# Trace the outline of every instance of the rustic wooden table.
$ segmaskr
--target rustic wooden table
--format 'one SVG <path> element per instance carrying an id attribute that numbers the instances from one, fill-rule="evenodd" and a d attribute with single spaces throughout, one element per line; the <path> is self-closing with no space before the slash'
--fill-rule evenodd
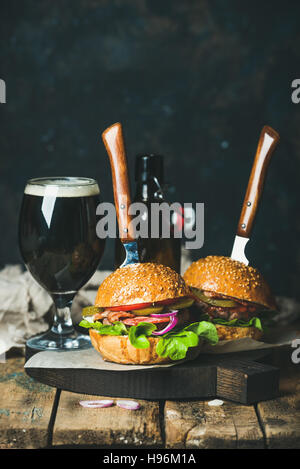
<path id="1" fill-rule="evenodd" d="M 223 405 L 218 407 L 210 407 L 207 401 L 139 401 L 142 407 L 137 411 L 130 411 L 115 407 L 96 409 L 89 409 L 79 406 L 79 400 L 93 397 L 58 390 L 40 383 L 27 376 L 23 369 L 24 357 L 12 356 L 0 365 L 0 448 L 46 448 L 65 447 L 80 448 L 85 447 L 96 448 L 172 448 L 176 449 L 219 448 L 300 448 L 300 364 L 296 365 L 291 362 L 291 350 L 284 352 L 273 354 L 272 364 L 281 367 L 280 398 L 248 406 L 225 401 Z"/>

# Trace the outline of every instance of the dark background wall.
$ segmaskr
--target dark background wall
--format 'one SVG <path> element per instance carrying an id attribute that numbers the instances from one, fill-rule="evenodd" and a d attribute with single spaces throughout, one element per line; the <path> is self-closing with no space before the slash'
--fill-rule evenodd
<path id="1" fill-rule="evenodd" d="M 277 294 L 299 296 L 300 272 L 299 214 L 300 194 L 300 105 L 291 103 L 291 81 L 300 77 L 299 18 L 300 2 L 197 0 L 74 0 L 70 1 L 40 0 L 0 1 L 0 77 L 7 82 L 7 104 L 0 104 L 0 207 L 1 229 L 0 264 L 20 262 L 16 233 L 19 207 L 25 182 L 30 177 L 54 175 L 77 175 L 95 177 L 101 184 L 102 200 L 112 200 L 111 176 L 108 161 L 100 136 L 101 131 L 117 120 L 123 123 L 127 145 L 129 164 L 132 171 L 135 155 L 143 151 L 165 154 L 167 180 L 170 184 L 169 200 L 185 202 L 205 202 L 205 241 L 203 249 L 193 252 L 194 259 L 210 254 L 230 255 L 234 235 L 260 131 L 264 123 L 272 126 L 281 134 L 281 143 L 272 160 L 262 201 L 247 256 L 267 277 Z M 108 243 L 102 263 L 102 268 L 112 268 L 114 243 Z"/>

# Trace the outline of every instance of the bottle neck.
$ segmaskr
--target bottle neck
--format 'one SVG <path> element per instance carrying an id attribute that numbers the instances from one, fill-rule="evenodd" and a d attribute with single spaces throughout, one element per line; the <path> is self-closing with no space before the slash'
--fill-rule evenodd
<path id="1" fill-rule="evenodd" d="M 145 201 L 143 202 L 152 201 L 163 201 L 164 199 L 164 195 L 158 181 L 157 180 L 153 178 L 146 181 L 138 181 L 136 185 L 136 191 L 134 199 L 136 201 Z"/>

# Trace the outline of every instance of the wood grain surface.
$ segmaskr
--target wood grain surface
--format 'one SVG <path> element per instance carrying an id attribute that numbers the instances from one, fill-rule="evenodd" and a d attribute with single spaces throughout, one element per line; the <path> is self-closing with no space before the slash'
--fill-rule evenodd
<path id="1" fill-rule="evenodd" d="M 145 401 L 139 400 L 141 407 L 135 411 L 126 410 L 115 405 L 111 407 L 94 409 L 88 408 L 83 408 L 79 403 L 80 400 L 94 400 L 95 396 L 77 394 L 63 391 L 59 401 L 55 423 L 53 431 L 53 445 L 92 445 L 107 446 L 152 447 L 162 446 L 162 439 L 160 426 L 159 405 L 157 402 Z M 98 395 L 96 399 L 102 399 Z"/>
<path id="2" fill-rule="evenodd" d="M 257 410 L 263 430 L 265 434 L 267 447 L 271 449 L 292 449 L 300 447 L 300 393 L 290 396 L 286 396 L 273 400 L 262 402 L 257 405 Z"/>
<path id="3" fill-rule="evenodd" d="M 201 449 L 208 448 L 264 448 L 263 435 L 259 425 L 254 406 L 245 406 L 233 403 L 227 402 L 219 406 L 210 406 L 209 401 L 197 402 L 175 402 L 167 401 L 164 414 L 165 422 L 166 444 L 167 448 L 197 448 Z"/>
<path id="4" fill-rule="evenodd" d="M 208 355 L 200 354 L 197 358 L 168 368 L 160 369 L 129 370 L 124 374 L 117 371 L 110 371 L 82 368 L 49 368 L 27 367 L 26 372 L 32 377 L 48 385 L 72 392 L 102 396 L 111 396 L 118 390 L 119 396 L 124 398 L 173 400 L 177 399 L 207 399 L 215 397 L 224 398 L 241 404 L 251 404 L 263 400 L 278 397 L 279 369 L 255 360 L 264 360 L 269 353 L 263 351 L 261 357 L 256 357 L 251 353 L 239 354 L 239 359 L 231 357 L 221 358 L 214 354 Z"/>
<path id="5" fill-rule="evenodd" d="M 281 354 L 278 350 L 273 357 L 273 361 L 277 363 L 281 370 L 280 393 L 281 394 L 279 398 L 257 403 L 257 412 L 265 437 L 265 443 L 267 447 L 272 449 L 279 448 L 300 448 L 300 364 L 294 364 L 291 360 L 290 354 Z"/>
<path id="6" fill-rule="evenodd" d="M 48 428 L 56 394 L 56 389 L 40 383 L 27 376 L 23 370 L 24 359 L 20 357 L 14 359 L 10 359 L 5 363 L 0 364 L 0 448 L 42 448 L 48 445 Z"/>
<path id="7" fill-rule="evenodd" d="M 279 352 L 271 364 L 281 367 L 280 396 L 275 399 L 263 401 L 255 405 L 243 405 L 224 400 L 223 405 L 216 407 L 210 406 L 208 400 L 172 401 L 149 401 L 139 400 L 141 407 L 138 411 L 129 411 L 116 407 L 101 409 L 87 409 L 80 406 L 78 401 L 92 399 L 96 396 L 60 391 L 31 379 L 23 371 L 24 359 L 20 357 L 13 357 L 0 364 L 0 449 L 62 447 L 79 448 L 83 447 L 100 448 L 167 448 L 171 449 L 230 448 L 300 448 L 300 367 L 291 363 L 290 354 L 288 350 L 284 357 Z"/>

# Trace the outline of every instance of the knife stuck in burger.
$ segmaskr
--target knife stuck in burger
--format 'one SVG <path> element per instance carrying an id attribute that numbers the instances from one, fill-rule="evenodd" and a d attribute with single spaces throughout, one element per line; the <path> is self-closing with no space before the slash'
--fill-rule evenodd
<path id="1" fill-rule="evenodd" d="M 193 322 L 190 313 L 190 308 L 194 302 L 193 294 L 181 276 L 169 267 L 154 263 L 140 263 L 137 246 L 129 212 L 130 194 L 125 148 L 121 123 L 115 123 L 103 132 L 102 138 L 110 160 L 116 211 L 121 241 L 126 251 L 126 258 L 123 264 L 106 278 L 99 287 L 94 306 L 85 308 L 80 326 L 88 328 L 93 346 L 105 360 L 123 364 L 161 364 L 183 359 L 190 353 L 189 349 L 199 350 L 203 340 L 213 345 L 219 341 L 215 325 L 209 321 L 201 321 Z"/>
<path id="2" fill-rule="evenodd" d="M 262 193 L 268 165 L 272 154 L 279 141 L 279 134 L 269 126 L 264 126 L 261 132 L 243 204 L 233 247 L 231 257 L 219 256 L 208 256 L 192 263 L 184 273 L 183 277 L 194 293 L 195 302 L 202 312 L 204 317 L 213 322 L 216 326 L 220 340 L 229 340 L 247 337 L 259 339 L 263 336 L 264 326 L 269 323 L 273 313 L 276 309 L 276 303 L 269 286 L 259 271 L 250 265 L 245 255 L 245 246 L 249 240 L 258 206 Z"/>

